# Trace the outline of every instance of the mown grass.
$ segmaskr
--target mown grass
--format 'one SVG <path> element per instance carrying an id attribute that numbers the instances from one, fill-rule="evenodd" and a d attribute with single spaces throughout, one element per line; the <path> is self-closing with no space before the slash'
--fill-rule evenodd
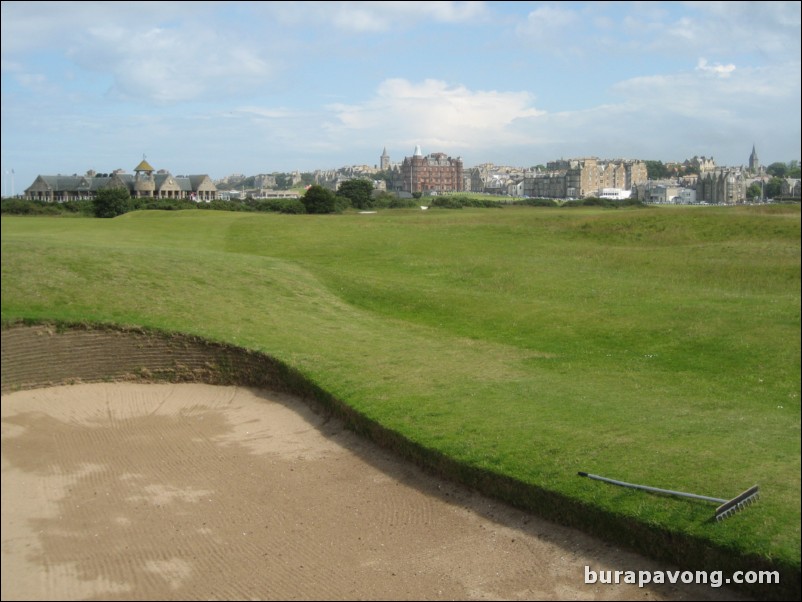
<path id="1" fill-rule="evenodd" d="M 617 211 L 546 209 L 387 211 L 371 215 L 297 216 L 203 212 L 139 212 L 112 219 L 2 218 L 2 318 L 5 323 L 23 318 L 132 324 L 184 332 L 265 352 L 293 366 L 344 403 L 415 442 L 471 466 L 506 475 L 648 525 L 695 537 L 738 553 L 800 564 L 800 211 L 798 207 L 661 209 Z M 623 489 L 577 477 L 580 470 L 647 485 L 728 498 L 756 483 L 761 485 L 761 503 L 723 523 L 710 524 L 713 505 Z"/>

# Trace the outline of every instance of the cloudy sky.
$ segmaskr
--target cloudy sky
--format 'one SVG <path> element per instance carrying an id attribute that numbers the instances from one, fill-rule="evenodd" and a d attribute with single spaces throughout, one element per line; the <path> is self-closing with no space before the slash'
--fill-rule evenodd
<path id="1" fill-rule="evenodd" d="M 233 173 L 253 174 L 377 164 L 385 146 L 394 162 L 412 154 L 415 147 L 462 157 L 466 167 L 485 162 L 531 167 L 554 159 L 584 156 L 682 161 L 695 155 L 713 156 L 718 164 L 745 165 L 754 143 L 762 162 L 800 160 L 800 2 L 63 2 L 3 1 L 2 6 L 2 162 L 5 195 L 11 191 L 11 169 L 18 194 L 39 174 L 66 174 L 131 169 L 146 155 L 151 165 L 175 174 L 206 173 L 215 179 Z"/>

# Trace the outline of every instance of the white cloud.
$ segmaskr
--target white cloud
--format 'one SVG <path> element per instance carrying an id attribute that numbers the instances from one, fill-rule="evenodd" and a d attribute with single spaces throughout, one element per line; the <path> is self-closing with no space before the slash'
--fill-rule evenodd
<path id="1" fill-rule="evenodd" d="M 35 2 L 2 2 L 2 52 L 4 56 L 52 47 L 69 48 L 83 37 L 88 25 L 101 24 L 105 27 L 129 27 L 134 24 L 150 23 L 178 18 L 187 13 L 183 4 L 175 2 L 82 2 L 39 1 Z M 201 12 L 204 3 L 194 3 L 193 12 Z"/>
<path id="2" fill-rule="evenodd" d="M 516 31 L 529 45 L 556 55 L 594 57 L 601 49 L 608 53 L 617 50 L 632 53 L 657 52 L 668 55 L 723 57 L 747 53 L 757 54 L 765 58 L 781 60 L 789 54 L 800 54 L 800 2 L 705 2 L 562 3 L 546 4 L 534 9 L 516 26 Z"/>
<path id="3" fill-rule="evenodd" d="M 690 114 L 697 114 L 709 118 L 724 111 L 737 114 L 744 118 L 752 118 L 756 112 L 765 119 L 765 109 L 755 110 L 759 107 L 765 107 L 770 103 L 786 103 L 791 106 L 798 101 L 800 80 L 799 63 L 789 69 L 785 64 L 772 67 L 735 69 L 728 65 L 724 69 L 728 77 L 719 77 L 718 67 L 697 68 L 693 71 L 664 76 L 639 77 L 620 82 L 613 87 L 614 92 L 635 105 L 654 104 L 667 113 L 684 112 Z"/>
<path id="4" fill-rule="evenodd" d="M 408 27 L 420 22 L 461 23 L 479 18 L 486 13 L 485 2 L 416 1 L 328 2 L 288 2 L 266 3 L 263 10 L 276 16 L 286 23 L 323 23 L 341 30 L 359 32 L 382 32 L 401 27 Z"/>
<path id="5" fill-rule="evenodd" d="M 720 65 L 722 64 L 709 65 L 705 58 L 700 58 L 697 63 L 696 70 L 699 71 L 710 73 L 723 77 L 727 77 L 735 71 L 736 67 L 734 64 Z"/>
<path id="6" fill-rule="evenodd" d="M 254 106 L 244 106 L 237 109 L 236 113 L 240 115 L 251 116 L 267 120 L 274 119 L 283 119 L 300 117 L 303 115 L 297 111 L 284 108 L 270 108 Z"/>
<path id="7" fill-rule="evenodd" d="M 243 89 L 271 75 L 272 69 L 268 62 L 237 41 L 221 38 L 219 34 L 209 29 L 169 29 L 158 27 L 136 30 L 119 27 L 97 27 L 89 30 L 83 41 L 72 50 L 72 57 L 84 68 L 104 73 L 113 77 L 112 93 L 124 98 L 147 100 L 161 103 L 194 100 L 207 94 L 230 95 L 234 91 Z"/>
<path id="8" fill-rule="evenodd" d="M 679 52 L 725 55 L 744 53 L 756 53 L 768 57 L 786 56 L 795 49 L 798 57 L 800 45 L 800 2 L 773 2 L 687 2 L 683 4 L 692 9 L 695 13 L 670 21 L 659 22 L 664 35 L 654 37 L 654 46 Z"/>
<path id="9" fill-rule="evenodd" d="M 3 71 L 25 61 L 33 52 L 61 55 L 74 62 L 76 67 L 106 79 L 106 84 L 112 97 L 167 103 L 198 99 L 210 94 L 224 96 L 269 82 L 281 66 L 282 58 L 255 28 L 249 27 L 234 35 L 208 12 L 216 10 L 217 3 L 197 3 L 189 15 L 183 3 L 163 2 L 120 3 L 116 2 L 20 2 L 3 4 Z M 69 73 L 62 69 L 50 77 L 69 78 Z"/>
<path id="10" fill-rule="evenodd" d="M 507 142 L 519 138 L 515 126 L 516 121 L 539 116 L 543 113 L 532 106 L 533 96 L 526 92 L 474 91 L 460 85 L 450 86 L 445 82 L 432 79 L 416 82 L 398 78 L 383 81 L 372 98 L 357 104 L 336 104 L 328 107 L 335 117 L 327 126 L 331 136 L 347 136 L 357 134 L 377 140 L 392 140 L 404 144 L 421 144 L 442 146 L 436 150 L 448 151 L 483 147 L 501 141 Z"/>
<path id="11" fill-rule="evenodd" d="M 550 6 L 542 6 L 528 13 L 526 20 L 518 24 L 516 28 L 517 33 L 525 38 L 532 44 L 551 47 L 556 51 L 560 48 L 570 45 L 575 36 L 571 35 L 571 30 L 581 18 L 577 11 Z M 558 47 L 553 47 L 558 40 L 562 42 Z"/>

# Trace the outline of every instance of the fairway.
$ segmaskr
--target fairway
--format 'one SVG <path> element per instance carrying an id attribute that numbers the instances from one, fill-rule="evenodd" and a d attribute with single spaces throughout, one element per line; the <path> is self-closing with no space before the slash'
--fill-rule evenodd
<path id="1" fill-rule="evenodd" d="M 2 218 L 2 317 L 5 326 L 20 320 L 118 324 L 186 334 L 263 353 L 298 371 L 316 387 L 409 444 L 409 455 L 437 466 L 441 456 L 457 478 L 470 485 L 510 482 L 497 496 L 556 521 L 575 525 L 654 555 L 701 567 L 711 560 L 733 564 L 710 569 L 778 567 L 798 577 L 800 557 L 800 206 L 644 209 L 626 211 L 538 209 L 387 211 L 367 215 L 296 216 L 192 211 L 131 213 L 111 220 L 76 218 Z M 579 470 L 651 486 L 729 499 L 755 483 L 761 487 L 761 502 L 720 523 L 710 522 L 715 505 L 628 490 L 578 477 Z"/>

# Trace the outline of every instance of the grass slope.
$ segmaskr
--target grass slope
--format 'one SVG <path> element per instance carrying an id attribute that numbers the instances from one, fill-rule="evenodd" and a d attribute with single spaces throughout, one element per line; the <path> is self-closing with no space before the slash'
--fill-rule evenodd
<path id="1" fill-rule="evenodd" d="M 508 209 L 447 211 L 388 211 L 370 215 L 294 216 L 208 212 L 139 212 L 111 220 L 2 217 L 2 318 L 5 323 L 22 318 L 110 322 L 179 331 L 262 351 L 290 364 L 343 402 L 416 442 L 468 464 L 519 479 L 658 528 L 699 537 L 736 554 L 751 554 L 800 565 L 800 211 L 799 207 L 709 208 L 625 211 Z M 710 524 L 711 504 L 650 495 L 579 478 L 580 470 L 638 483 L 729 499 L 755 482 L 761 485 L 761 503 L 722 523 Z"/>

